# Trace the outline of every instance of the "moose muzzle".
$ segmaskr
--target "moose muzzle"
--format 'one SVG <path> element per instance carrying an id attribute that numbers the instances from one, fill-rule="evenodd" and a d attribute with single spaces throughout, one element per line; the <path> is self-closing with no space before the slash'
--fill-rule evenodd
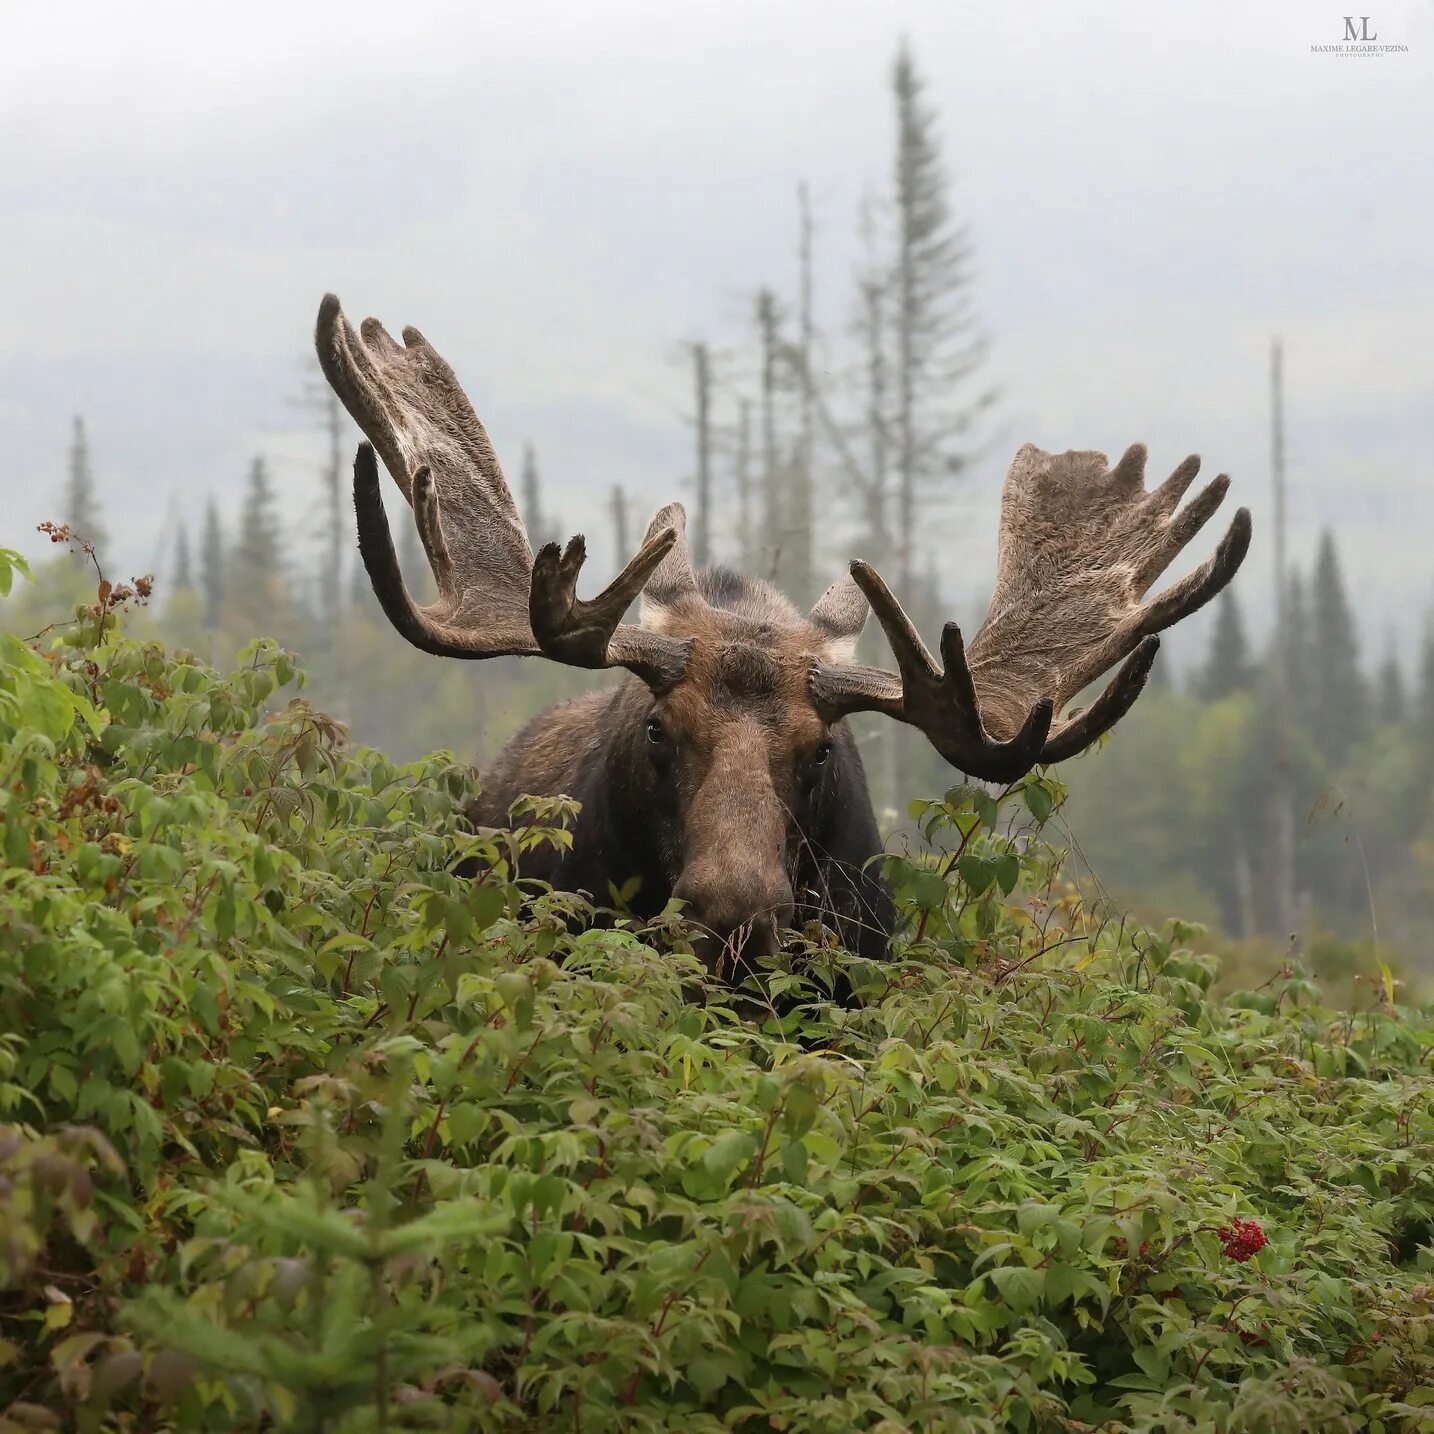
<path id="1" fill-rule="evenodd" d="M 758 722 L 734 722 L 718 742 L 688 811 L 685 826 L 685 865 L 673 891 L 706 934 L 698 952 L 718 976 L 740 976 L 744 961 L 774 952 L 793 915 L 794 897 L 786 867 L 788 810 L 773 786 L 765 731 Z"/>

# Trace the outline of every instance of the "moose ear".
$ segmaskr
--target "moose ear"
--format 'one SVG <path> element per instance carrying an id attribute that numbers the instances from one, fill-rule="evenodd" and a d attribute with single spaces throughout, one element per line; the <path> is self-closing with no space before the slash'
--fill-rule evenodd
<path id="1" fill-rule="evenodd" d="M 664 529 L 674 529 L 676 541 L 648 580 L 642 592 L 641 622 L 644 627 L 661 630 L 668 611 L 683 598 L 696 594 L 698 590 L 687 547 L 685 510 L 680 503 L 668 503 L 655 514 L 648 527 L 644 541 L 649 541 Z"/>
<path id="2" fill-rule="evenodd" d="M 809 615 L 809 621 L 827 637 L 824 658 L 828 663 L 848 663 L 854 656 L 858 639 L 864 627 L 869 611 L 868 601 L 849 573 L 830 586 L 816 603 Z"/>

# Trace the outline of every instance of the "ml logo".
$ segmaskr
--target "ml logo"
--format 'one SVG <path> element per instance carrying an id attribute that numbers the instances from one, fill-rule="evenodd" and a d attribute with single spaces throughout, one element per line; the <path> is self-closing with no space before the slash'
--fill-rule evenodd
<path id="1" fill-rule="evenodd" d="M 1370 16 L 1356 16 L 1348 15 L 1343 17 L 1344 25 L 1343 39 L 1338 43 L 1310 43 L 1309 48 L 1312 53 L 1322 53 L 1348 58 L 1373 59 L 1396 53 L 1407 53 L 1409 46 L 1401 43 L 1378 43 L 1379 34 L 1370 30 Z"/>

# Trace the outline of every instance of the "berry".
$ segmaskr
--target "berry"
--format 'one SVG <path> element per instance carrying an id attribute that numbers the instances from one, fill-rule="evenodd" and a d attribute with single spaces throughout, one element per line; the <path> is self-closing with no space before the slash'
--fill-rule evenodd
<path id="1" fill-rule="evenodd" d="M 1259 1224 L 1252 1220 L 1246 1221 L 1236 1218 L 1228 1225 L 1219 1227 L 1216 1232 L 1222 1243 L 1223 1252 L 1226 1257 L 1240 1263 L 1246 1263 L 1266 1245 L 1267 1239 Z"/>

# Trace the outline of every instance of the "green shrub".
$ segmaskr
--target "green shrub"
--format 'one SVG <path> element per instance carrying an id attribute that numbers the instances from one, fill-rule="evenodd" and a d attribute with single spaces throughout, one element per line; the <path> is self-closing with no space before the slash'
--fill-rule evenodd
<path id="1" fill-rule="evenodd" d="M 1037 778 L 999 796 L 960 787 L 917 813 L 939 855 L 890 861 L 909 925 L 890 964 L 872 965 L 827 949 L 822 932 L 741 1002 L 703 983 L 673 914 L 643 929 L 513 879 L 523 849 L 567 838 L 563 803 L 532 803 L 515 833 L 465 832 L 459 815 L 475 776 L 441 755 L 407 767 L 343 746 L 339 729 L 296 697 L 266 716 L 298 678 L 286 653 L 259 642 L 230 677 L 84 622 L 47 654 L 0 635 L 0 1429 L 986 1430 L 1008 1429 L 1291 1430 L 1415 1428 L 1434 1399 L 1430 1013 L 1399 1005 L 1390 980 L 1369 1010 L 1333 1013 L 1298 967 L 1264 989 L 1217 1002 L 1195 928 L 1137 929 L 1060 886 L 1038 830 L 1061 790 Z M 839 970 L 864 998 L 850 1010 L 823 998 Z M 484 874 L 470 883 L 450 872 L 459 854 L 479 856 Z"/>

